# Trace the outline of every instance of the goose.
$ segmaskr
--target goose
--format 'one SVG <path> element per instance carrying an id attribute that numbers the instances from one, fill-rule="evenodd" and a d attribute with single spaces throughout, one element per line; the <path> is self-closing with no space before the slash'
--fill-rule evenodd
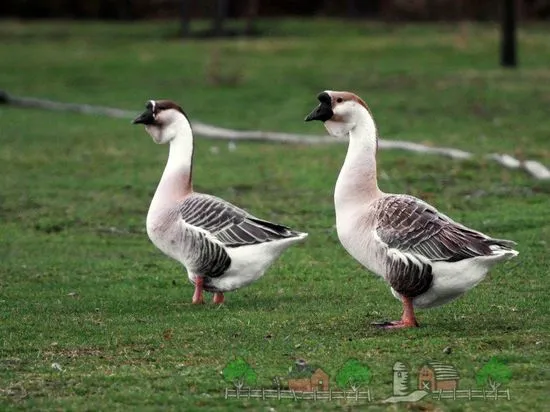
<path id="1" fill-rule="evenodd" d="M 214 303 L 220 304 L 224 302 L 224 292 L 232 291 L 250 284 L 261 277 L 272 263 L 290 246 L 305 239 L 308 234 L 293 230 L 288 227 L 260 219 L 224 200 L 211 195 L 194 192 L 192 184 L 193 136 L 190 121 L 182 108 L 171 100 L 149 100 L 146 105 L 145 111 L 133 120 L 133 124 L 142 124 L 156 144 L 169 144 L 169 156 L 163 173 L 149 207 L 146 222 L 147 233 L 152 243 L 166 255 L 182 263 L 187 271 L 189 281 L 195 285 L 192 304 L 204 303 L 203 291 L 212 292 Z"/>
<path id="2" fill-rule="evenodd" d="M 362 99 L 351 92 L 326 90 L 317 96 L 319 105 L 306 117 L 304 121 L 322 121 L 330 135 L 338 138 L 349 137 L 347 153 L 335 185 L 334 198 L 337 234 L 341 243 L 348 253 L 370 271 L 381 277 L 389 284 L 392 294 L 403 303 L 403 314 L 399 321 L 373 323 L 381 328 L 402 328 L 419 326 L 413 308 L 429 308 L 442 305 L 459 297 L 479 283 L 494 264 L 518 256 L 514 241 L 492 238 L 480 232 L 461 225 L 420 199 L 409 195 L 385 193 L 378 188 L 376 158 L 378 137 L 377 128 L 370 109 Z"/>

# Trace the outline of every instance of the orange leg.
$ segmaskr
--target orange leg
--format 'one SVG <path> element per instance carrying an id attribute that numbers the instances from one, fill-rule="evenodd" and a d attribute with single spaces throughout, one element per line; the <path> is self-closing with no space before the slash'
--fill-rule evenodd
<path id="1" fill-rule="evenodd" d="M 215 292 L 213 298 L 213 302 L 216 304 L 222 304 L 224 301 L 224 294 L 221 292 Z"/>
<path id="2" fill-rule="evenodd" d="M 374 324 L 379 327 L 388 329 L 397 328 L 418 327 L 419 325 L 415 317 L 412 299 L 407 297 L 402 297 L 403 306 L 404 310 L 401 320 L 397 321 L 385 322 L 380 322 Z"/>
<path id="3" fill-rule="evenodd" d="M 195 289 L 192 301 L 193 304 L 202 304 L 204 303 L 203 294 L 203 281 L 204 281 L 202 277 L 197 276 L 195 280 Z"/>

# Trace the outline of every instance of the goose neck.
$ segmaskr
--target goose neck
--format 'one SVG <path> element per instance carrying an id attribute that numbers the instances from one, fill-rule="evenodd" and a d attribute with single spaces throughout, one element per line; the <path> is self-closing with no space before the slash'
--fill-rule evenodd
<path id="1" fill-rule="evenodd" d="M 363 205 L 377 198 L 382 192 L 378 189 L 376 159 L 377 143 L 377 132 L 375 124 L 371 117 L 367 115 L 362 117 L 357 123 L 355 127 L 350 131 L 348 148 L 345 160 L 337 181 L 335 192 L 335 198 L 336 206 L 359 204 Z"/>
<path id="2" fill-rule="evenodd" d="M 193 137 L 190 128 L 183 125 L 177 128 L 174 138 L 170 142 L 168 159 L 163 173 L 157 188 L 151 204 L 151 209 L 155 209 L 169 207 L 175 202 L 182 199 L 187 195 L 192 192 L 192 169 L 193 153 L 194 149 L 193 144 Z"/>

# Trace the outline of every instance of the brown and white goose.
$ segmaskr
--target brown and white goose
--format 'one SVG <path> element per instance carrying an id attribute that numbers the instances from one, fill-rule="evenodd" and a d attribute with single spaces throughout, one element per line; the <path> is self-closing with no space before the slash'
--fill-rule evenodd
<path id="1" fill-rule="evenodd" d="M 404 311 L 400 321 L 379 323 L 379 326 L 393 328 L 418 326 L 413 307 L 426 308 L 439 306 L 458 297 L 479 283 L 493 264 L 516 256 L 518 252 L 512 249 L 514 241 L 495 239 L 457 223 L 420 199 L 408 195 L 383 193 L 378 187 L 376 170 L 377 130 L 372 114 L 364 101 L 353 93 L 345 92 L 325 91 L 318 95 L 319 105 L 306 117 L 306 121 L 321 120 L 330 134 L 336 137 L 349 137 L 349 144 L 346 157 L 336 183 L 334 196 L 337 232 L 342 245 L 356 260 L 389 283 L 394 296 L 402 301 Z"/>
<path id="2" fill-rule="evenodd" d="M 203 303 L 203 290 L 214 293 L 214 303 L 222 303 L 224 299 L 223 293 L 243 287 L 260 278 L 272 263 L 290 246 L 305 239 L 308 234 L 295 231 L 285 226 L 259 219 L 245 211 L 219 198 L 206 194 L 194 193 L 192 185 L 193 137 L 190 123 L 182 108 L 172 101 L 162 100 L 147 102 L 145 111 L 132 122 L 136 124 L 144 124 L 146 130 L 157 144 L 169 144 L 169 158 L 149 208 L 146 224 L 149 238 L 162 252 L 183 264 L 187 271 L 189 280 L 196 286 L 192 303 Z"/>

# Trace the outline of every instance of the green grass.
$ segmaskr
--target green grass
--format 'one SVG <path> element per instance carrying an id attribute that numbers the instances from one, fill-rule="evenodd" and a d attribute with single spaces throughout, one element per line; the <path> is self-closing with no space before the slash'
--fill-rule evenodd
<path id="1" fill-rule="evenodd" d="M 0 410 L 61 410 L 177 409 L 182 410 L 353 409 L 353 403 L 225 400 L 220 397 L 225 385 L 219 371 L 235 356 L 243 356 L 258 373 L 258 386 L 270 387 L 272 375 L 285 375 L 298 357 L 323 367 L 334 379 L 340 366 L 351 356 L 368 364 L 372 371 L 373 410 L 541 410 L 550 401 L 548 276 L 550 265 L 550 186 L 519 171 L 507 170 L 479 156 L 467 163 L 397 151 L 380 151 L 381 188 L 390 192 L 406 192 L 426 199 L 454 218 L 494 236 L 517 240 L 520 257 L 494 269 L 485 281 L 465 297 L 442 308 L 419 312 L 422 329 L 388 332 L 373 329 L 369 322 L 400 316 L 400 306 L 383 282 L 365 272 L 340 246 L 334 228 L 332 190 L 345 153 L 344 146 L 314 147 L 240 143 L 230 152 L 225 142 L 196 139 L 195 190 L 216 194 L 257 214 L 311 233 L 307 242 L 286 252 L 261 281 L 227 296 L 226 305 L 194 307 L 190 304 L 192 290 L 181 267 L 155 250 L 144 232 L 144 217 L 167 155 L 167 148 L 155 146 L 142 129 L 122 120 L 72 114 L 0 107 L 0 162 L 3 166 L 0 199 Z M 315 105 L 315 94 L 324 89 L 354 90 L 370 104 L 383 136 L 464 149 L 475 153 L 500 152 L 550 163 L 548 104 L 550 100 L 550 30 L 534 26 L 520 30 L 520 70 L 508 71 L 497 67 L 498 40 L 496 27 L 469 25 L 463 35 L 453 26 L 392 26 L 331 21 L 262 21 L 267 37 L 251 40 L 181 42 L 173 37 L 176 23 L 117 25 L 98 23 L 23 23 L 4 20 L 0 28 L 0 87 L 15 94 L 141 110 L 147 99 L 164 97 L 179 101 L 193 119 L 234 128 L 323 133 L 321 125 L 304 124 L 302 119 Z M 413 376 L 426 359 L 455 364 L 461 376 L 460 388 L 475 387 L 475 372 L 494 355 L 509 363 L 512 401 L 423 401 L 412 406 L 389 407 L 379 402 L 392 394 L 392 366 L 396 360 L 408 362 Z M 58 362 L 63 373 L 51 367 Z"/>

